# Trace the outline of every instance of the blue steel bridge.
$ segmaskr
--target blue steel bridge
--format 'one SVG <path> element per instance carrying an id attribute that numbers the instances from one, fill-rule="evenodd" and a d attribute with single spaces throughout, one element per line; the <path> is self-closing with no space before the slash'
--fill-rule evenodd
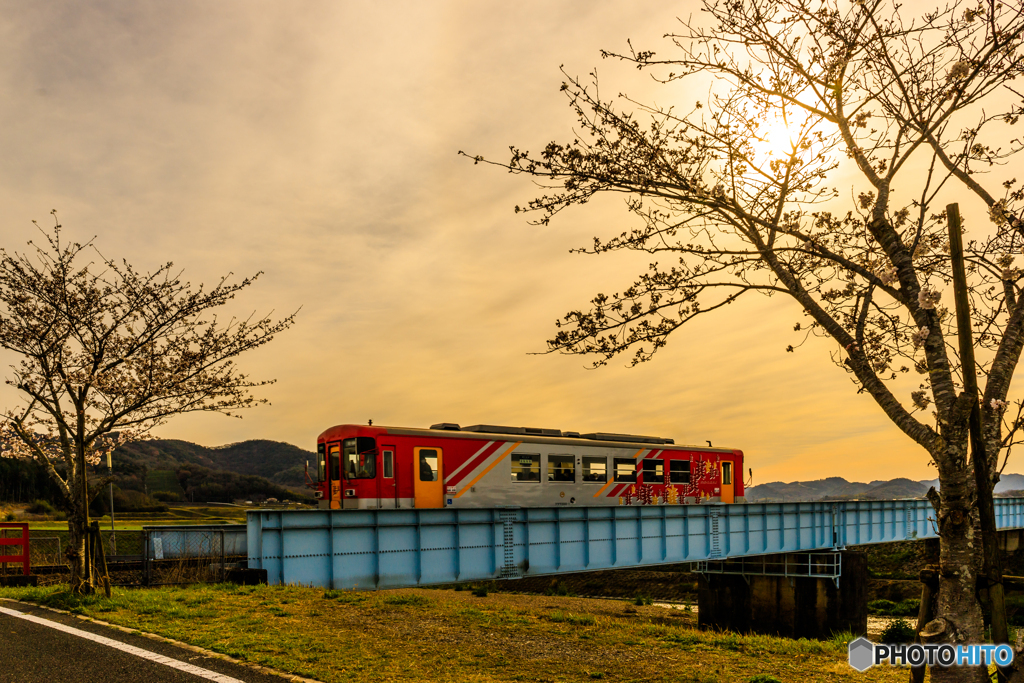
<path id="1" fill-rule="evenodd" d="M 801 553 L 812 563 L 798 575 L 838 578 L 841 571 L 838 551 L 860 545 L 937 537 L 933 508 L 927 500 L 893 500 L 791 503 L 522 508 L 273 511 L 255 510 L 248 512 L 246 545 L 249 569 L 266 569 L 270 584 L 300 584 L 342 589 L 381 589 L 697 562 L 707 572 L 730 565 L 751 566 L 762 556 Z M 1024 498 L 996 498 L 997 528 L 1005 530 L 1024 528 Z"/>

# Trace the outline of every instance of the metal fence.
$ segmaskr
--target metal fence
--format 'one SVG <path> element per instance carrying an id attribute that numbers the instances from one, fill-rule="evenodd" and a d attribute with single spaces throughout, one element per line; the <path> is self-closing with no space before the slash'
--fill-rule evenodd
<path id="1" fill-rule="evenodd" d="M 246 558 L 246 525 L 196 525 L 192 526 L 157 526 L 129 531 L 100 531 L 112 585 L 127 586 L 163 585 L 223 581 L 231 568 L 244 565 Z M 67 531 L 48 530 L 32 533 L 30 541 L 30 553 L 33 572 L 43 585 L 68 581 L 70 572 L 66 559 Z"/>
<path id="2" fill-rule="evenodd" d="M 842 552 L 793 553 L 733 558 L 722 560 L 708 560 L 695 563 L 695 571 L 704 574 L 731 574 L 747 576 L 770 576 L 826 578 L 838 580 L 842 573 Z"/>
<path id="3" fill-rule="evenodd" d="M 32 534 L 30 538 L 30 556 L 33 567 L 38 574 L 41 569 L 63 566 L 65 562 L 64 549 L 67 541 L 59 536 L 40 536 Z"/>
<path id="4" fill-rule="evenodd" d="M 161 585 L 206 582 L 221 582 L 225 580 L 228 570 L 244 566 L 247 559 L 246 549 L 247 525 L 230 525 L 203 526 L 149 527 L 143 529 L 143 585 Z"/>

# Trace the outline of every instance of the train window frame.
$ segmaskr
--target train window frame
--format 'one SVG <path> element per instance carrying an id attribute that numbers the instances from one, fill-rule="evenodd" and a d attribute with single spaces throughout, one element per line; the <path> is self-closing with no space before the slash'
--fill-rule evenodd
<path id="1" fill-rule="evenodd" d="M 386 479 L 394 479 L 394 453 L 393 449 L 382 450 L 382 477 Z"/>
<path id="2" fill-rule="evenodd" d="M 637 483 L 636 461 L 632 458 L 619 458 L 617 457 L 613 459 L 613 474 L 615 482 Z M 620 473 L 620 464 L 624 468 L 622 473 Z M 625 472 L 625 467 L 629 467 L 629 472 Z"/>
<path id="3" fill-rule="evenodd" d="M 511 480 L 514 483 L 539 483 L 541 480 L 541 455 L 538 453 L 512 453 L 510 458 Z M 526 458 L 532 459 L 530 468 L 526 471 L 522 470 L 522 461 Z M 522 474 L 533 475 L 523 478 Z"/>
<path id="4" fill-rule="evenodd" d="M 318 481 L 322 482 L 326 481 L 327 470 L 326 463 L 326 443 L 319 443 L 317 447 L 318 463 L 318 467 L 317 471 L 318 475 Z"/>
<path id="5" fill-rule="evenodd" d="M 340 481 L 341 477 L 342 445 L 340 441 L 328 444 L 327 452 L 327 459 L 328 463 L 327 468 L 330 481 L 335 482 Z"/>
<path id="6" fill-rule="evenodd" d="M 730 485 L 733 483 L 732 479 L 733 463 L 730 461 L 723 461 L 721 470 L 722 474 L 722 485 Z"/>
<path id="7" fill-rule="evenodd" d="M 556 483 L 574 483 L 576 480 L 576 469 L 575 464 L 576 456 L 571 454 L 549 454 L 546 459 L 547 482 Z M 552 466 L 556 462 L 564 466 L 559 469 L 560 478 L 556 478 L 556 472 Z M 568 463 L 568 472 L 565 471 L 564 464 Z"/>
<path id="8" fill-rule="evenodd" d="M 657 458 L 648 458 L 641 461 L 641 473 L 645 484 L 664 484 L 664 460 Z M 648 479 L 649 476 L 654 478 Z"/>
<path id="9" fill-rule="evenodd" d="M 439 468 L 439 463 L 442 456 L 442 449 L 433 447 L 417 447 L 415 450 L 416 456 L 415 460 L 417 465 L 417 477 L 418 481 L 427 483 L 440 481 Z M 431 470 L 431 479 L 424 479 L 424 464 Z M 433 457 L 433 464 L 427 461 Z M 433 456 L 425 455 L 427 453 L 433 453 Z"/>
<path id="10" fill-rule="evenodd" d="M 675 459 L 670 461 L 669 467 L 670 483 L 675 484 L 689 484 L 691 475 L 691 460 Z"/>
<path id="11" fill-rule="evenodd" d="M 371 437 L 351 437 L 342 440 L 341 445 L 342 460 L 346 463 L 343 469 L 346 480 L 367 479 L 376 479 L 376 447 L 375 440 Z M 372 452 L 373 457 L 365 457 Z M 360 455 L 365 456 L 357 460 Z"/>
<path id="12" fill-rule="evenodd" d="M 582 456 L 582 476 L 584 484 L 602 484 L 608 482 L 608 459 L 604 456 Z M 601 470 L 600 475 L 595 475 L 591 468 L 595 464 L 601 464 Z M 601 478 L 593 478 L 598 476 Z"/>

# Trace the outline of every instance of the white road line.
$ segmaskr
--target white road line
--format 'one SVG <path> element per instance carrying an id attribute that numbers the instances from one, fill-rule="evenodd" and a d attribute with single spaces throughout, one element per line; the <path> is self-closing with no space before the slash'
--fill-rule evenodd
<path id="1" fill-rule="evenodd" d="M 0 613 L 32 622 L 123 651 L 127 653 L 189 673 L 217 683 L 244 683 L 243 681 L 177 660 L 85 631 L 14 610 L 0 607 Z"/>

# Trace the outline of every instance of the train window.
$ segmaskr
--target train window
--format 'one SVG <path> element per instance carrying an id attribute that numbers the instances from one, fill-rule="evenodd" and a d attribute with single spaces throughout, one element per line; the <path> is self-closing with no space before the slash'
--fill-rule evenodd
<path id="1" fill-rule="evenodd" d="M 318 456 L 318 481 L 322 482 L 326 480 L 326 449 L 325 444 L 318 444 L 317 450 Z"/>
<path id="2" fill-rule="evenodd" d="M 663 483 L 664 477 L 664 464 L 662 460 L 658 459 L 646 459 L 642 461 L 642 469 L 645 484 L 659 484 Z"/>
<path id="3" fill-rule="evenodd" d="M 383 478 L 394 478 L 393 463 L 393 451 L 389 450 L 384 450 L 382 456 Z"/>
<path id="4" fill-rule="evenodd" d="M 722 462 L 722 484 L 727 485 L 732 484 L 732 462 Z"/>
<path id="5" fill-rule="evenodd" d="M 631 458 L 614 458 L 614 480 L 617 482 L 636 482 L 636 462 Z"/>
<path id="6" fill-rule="evenodd" d="M 342 443 L 342 457 L 344 461 L 345 479 L 371 479 L 376 477 L 375 457 L 376 455 L 374 439 L 366 437 L 344 439 Z"/>
<path id="7" fill-rule="evenodd" d="M 540 482 L 540 454 L 533 454 L 513 453 L 511 463 L 511 477 L 512 481 L 521 481 Z"/>
<path id="8" fill-rule="evenodd" d="M 583 482 L 598 482 L 602 483 L 607 481 L 607 460 L 605 457 L 585 456 L 582 459 L 583 473 Z"/>
<path id="9" fill-rule="evenodd" d="M 548 455 L 548 472 L 547 481 L 552 482 L 575 482 L 575 457 L 572 455 Z"/>
<path id="10" fill-rule="evenodd" d="M 329 448 L 328 461 L 331 481 L 339 481 L 341 477 L 340 474 L 340 464 L 341 460 L 340 455 L 340 448 L 338 444 L 331 444 Z"/>
<path id="11" fill-rule="evenodd" d="M 419 458 L 419 477 L 420 481 L 438 481 L 439 477 L 438 466 L 438 450 L 434 449 L 418 448 Z"/>
<path id="12" fill-rule="evenodd" d="M 690 471 L 691 463 L 687 460 L 672 460 L 670 463 L 670 483 L 690 483 Z"/>

